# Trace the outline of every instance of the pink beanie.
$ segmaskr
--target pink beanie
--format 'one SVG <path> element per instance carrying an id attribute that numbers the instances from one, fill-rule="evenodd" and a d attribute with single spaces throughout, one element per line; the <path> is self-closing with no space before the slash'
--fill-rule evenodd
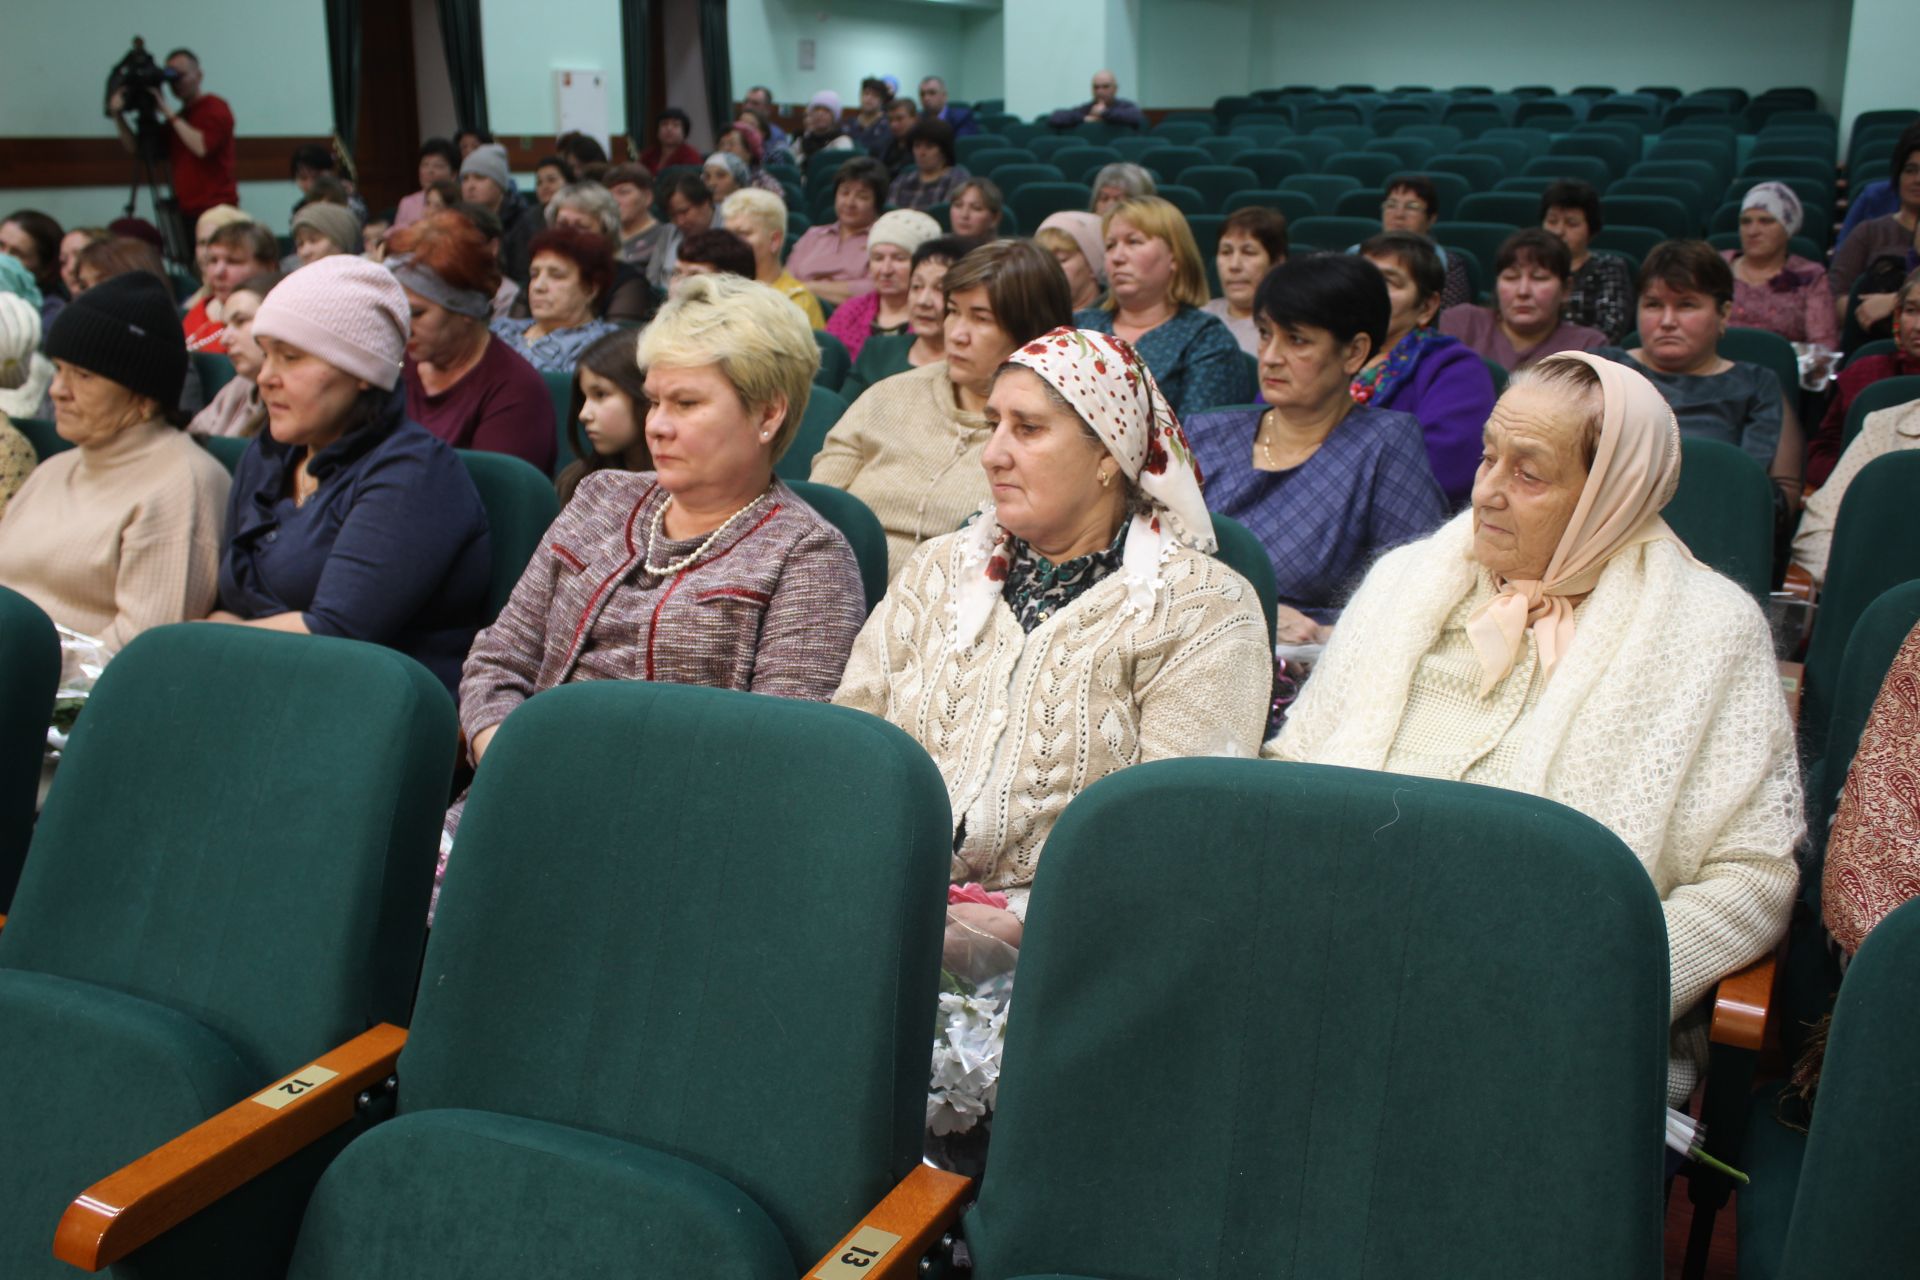
<path id="1" fill-rule="evenodd" d="M 254 335 L 283 341 L 383 390 L 391 390 L 398 380 L 411 325 L 407 294 L 386 267 L 357 256 L 331 255 L 299 268 L 272 289 L 257 310 L 253 326 Z"/>

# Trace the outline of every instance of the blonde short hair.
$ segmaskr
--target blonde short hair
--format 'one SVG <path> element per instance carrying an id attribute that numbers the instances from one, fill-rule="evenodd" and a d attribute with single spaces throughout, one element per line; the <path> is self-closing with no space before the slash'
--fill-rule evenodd
<path id="1" fill-rule="evenodd" d="M 255 220 L 251 216 L 232 204 L 219 204 L 205 210 L 198 217 L 195 228 L 196 237 L 205 236 L 210 237 L 213 232 L 224 226 L 240 223 L 250 223 Z"/>
<path id="2" fill-rule="evenodd" d="M 1102 220 L 1103 237 L 1114 219 L 1123 217 L 1137 230 L 1168 245 L 1174 258 L 1174 272 L 1168 295 L 1176 303 L 1200 308 L 1210 300 L 1204 263 L 1189 225 L 1178 207 L 1158 196 L 1138 196 L 1123 201 L 1111 207 Z M 1117 310 L 1117 300 L 1110 294 L 1102 305 L 1109 311 Z"/>
<path id="3" fill-rule="evenodd" d="M 729 227 L 738 227 L 742 219 L 755 224 L 773 236 L 784 237 L 787 230 L 788 211 L 784 200 L 779 196 L 759 188 L 742 188 L 725 198 L 721 206 L 722 221 Z"/>
<path id="4" fill-rule="evenodd" d="M 790 444 L 803 417 L 821 356 L 805 314 L 780 291 L 744 277 L 718 273 L 696 275 L 681 282 L 678 294 L 665 305 L 639 339 L 638 358 L 642 368 L 717 365 L 748 409 L 757 410 L 783 397 L 787 405 L 785 417 L 772 442 L 772 460 L 777 462 Z"/>

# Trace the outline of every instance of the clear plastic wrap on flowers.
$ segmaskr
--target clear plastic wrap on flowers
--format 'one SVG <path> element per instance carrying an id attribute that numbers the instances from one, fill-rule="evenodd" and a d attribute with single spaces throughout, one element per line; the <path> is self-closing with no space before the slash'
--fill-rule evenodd
<path id="1" fill-rule="evenodd" d="M 62 665 L 60 685 L 56 692 L 52 721 L 48 730 L 48 755 L 56 759 L 65 746 L 72 727 L 110 656 L 102 641 L 56 624 L 61 649 Z"/>
<path id="2" fill-rule="evenodd" d="M 971 884 L 951 886 L 943 958 L 942 987 L 935 1027 L 926 1126 L 936 1138 L 970 1132 L 991 1116 L 995 1102 L 1018 949 L 1001 935 L 1010 931 L 1005 896 Z"/>

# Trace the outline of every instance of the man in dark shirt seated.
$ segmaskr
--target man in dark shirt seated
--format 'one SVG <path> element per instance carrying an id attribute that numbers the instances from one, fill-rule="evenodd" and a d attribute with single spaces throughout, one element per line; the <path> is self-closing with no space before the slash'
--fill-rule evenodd
<path id="1" fill-rule="evenodd" d="M 1146 123 L 1144 113 L 1137 103 L 1117 97 L 1117 78 L 1110 69 L 1095 72 L 1091 82 L 1092 100 L 1084 105 L 1056 110 L 1048 118 L 1048 125 L 1055 130 L 1067 131 L 1082 123 L 1104 122 L 1117 127 L 1136 129 L 1144 128 Z"/>
<path id="2" fill-rule="evenodd" d="M 929 76 L 920 81 L 919 93 L 923 115 L 940 119 L 951 127 L 956 138 L 980 133 L 981 128 L 970 108 L 949 104 L 947 86 L 939 76 Z"/>

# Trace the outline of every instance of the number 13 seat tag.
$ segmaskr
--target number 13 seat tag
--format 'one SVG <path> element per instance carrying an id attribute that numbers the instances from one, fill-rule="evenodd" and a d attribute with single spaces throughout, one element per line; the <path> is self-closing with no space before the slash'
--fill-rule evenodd
<path id="1" fill-rule="evenodd" d="M 812 1280 L 843 1280 L 847 1277 L 867 1275 L 900 1243 L 901 1236 L 869 1226 L 858 1230 L 834 1257 L 822 1264 L 813 1274 Z"/>
<path id="2" fill-rule="evenodd" d="M 252 1098 L 256 1103 L 275 1110 L 280 1110 L 290 1103 L 299 1100 L 314 1088 L 337 1077 L 337 1072 L 315 1063 L 308 1066 Z"/>

